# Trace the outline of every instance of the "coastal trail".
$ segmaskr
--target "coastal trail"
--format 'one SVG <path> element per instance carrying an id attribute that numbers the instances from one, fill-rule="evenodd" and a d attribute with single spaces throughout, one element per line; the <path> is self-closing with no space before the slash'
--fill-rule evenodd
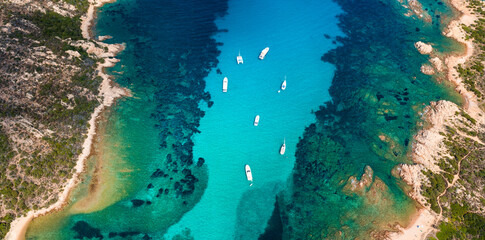
<path id="1" fill-rule="evenodd" d="M 456 181 L 460 179 L 459 175 L 461 170 L 461 162 L 467 158 L 469 154 L 473 152 L 474 151 L 469 151 L 463 158 L 462 157 L 458 163 L 458 172 L 455 174 L 453 179 L 451 183 L 449 183 L 447 179 L 445 179 L 447 186 L 443 192 L 439 195 L 437 197 L 437 203 L 440 209 L 440 212 L 438 217 L 436 220 L 435 224 L 436 224 L 441 220 L 443 213 L 442 204 L 441 206 L 440 198 L 446 193 L 449 188 L 453 187 L 456 182 Z M 477 150 L 485 149 L 485 147 L 481 147 L 483 148 L 474 149 Z"/>

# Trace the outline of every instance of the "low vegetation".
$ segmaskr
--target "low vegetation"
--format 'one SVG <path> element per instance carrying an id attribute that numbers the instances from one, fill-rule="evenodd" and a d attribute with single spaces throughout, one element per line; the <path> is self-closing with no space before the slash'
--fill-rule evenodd
<path id="1" fill-rule="evenodd" d="M 439 225 L 439 231 L 435 237 L 440 240 L 449 239 L 483 239 L 485 236 L 485 199 L 485 171 L 482 166 L 485 166 L 485 133 L 484 126 L 479 125 L 476 120 L 463 111 L 455 112 L 455 118 L 452 122 L 448 122 L 445 128 L 446 132 L 439 133 L 445 137 L 443 143 L 446 148 L 446 154 L 440 154 L 441 158 L 438 160 L 439 172 L 433 172 L 429 170 L 423 171 L 424 176 L 428 178 L 428 182 L 422 186 L 422 195 L 427 199 L 427 203 L 430 208 L 437 213 L 443 215 L 443 220 Z"/>
<path id="2" fill-rule="evenodd" d="M 57 201 L 58 193 L 62 190 L 62 186 L 71 175 L 87 130 L 89 117 L 99 103 L 97 95 L 101 79 L 97 76 L 96 63 L 100 60 L 89 54 L 81 47 L 73 45 L 73 41 L 82 40 L 80 16 L 85 13 L 90 3 L 86 0 L 53 1 L 53 5 L 38 3 L 46 7 L 45 11 L 34 11 L 7 1 L 0 3 L 0 57 L 2 64 L 0 71 L 0 172 L 0 230 L 0 239 L 9 231 L 11 221 L 31 210 L 45 207 Z M 76 8 L 68 8 L 68 14 L 60 15 L 53 6 L 64 6 L 69 3 Z"/>
<path id="3" fill-rule="evenodd" d="M 473 10 L 479 17 L 477 21 L 473 25 L 469 26 L 462 25 L 463 30 L 467 33 L 466 38 L 468 39 L 472 39 L 478 51 L 467 63 L 463 65 L 461 64 L 457 66 L 457 70 L 460 76 L 463 80 L 468 90 L 472 91 L 475 95 L 483 100 L 485 87 L 484 68 L 483 62 L 485 59 L 485 18 L 482 17 L 485 16 L 485 6 L 483 1 L 477 0 L 467 0 L 469 8 Z"/>

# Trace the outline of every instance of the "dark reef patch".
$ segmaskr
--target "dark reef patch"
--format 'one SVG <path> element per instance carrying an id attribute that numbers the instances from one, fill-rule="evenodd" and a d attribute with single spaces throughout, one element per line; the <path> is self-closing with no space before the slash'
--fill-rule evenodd
<path id="1" fill-rule="evenodd" d="M 79 221 L 75 223 L 75 224 L 72 228 L 76 233 L 75 239 L 103 239 L 103 235 L 101 233 L 100 229 L 90 226 L 87 222 L 83 221 Z"/>
<path id="2" fill-rule="evenodd" d="M 144 200 L 134 199 L 132 200 L 131 201 L 132 205 L 133 203 L 133 207 L 138 207 L 142 206 L 145 202 Z"/>
<path id="3" fill-rule="evenodd" d="M 122 232 L 118 233 L 114 232 L 110 232 L 109 234 L 109 238 L 113 238 L 118 236 L 122 238 L 125 238 L 135 236 L 141 234 L 138 232 Z"/>
<path id="4" fill-rule="evenodd" d="M 258 240 L 279 240 L 283 239 L 283 226 L 281 218 L 280 213 L 278 202 L 278 200 L 276 197 L 275 206 L 272 215 L 268 222 L 267 226 L 264 233 L 259 236 Z"/>

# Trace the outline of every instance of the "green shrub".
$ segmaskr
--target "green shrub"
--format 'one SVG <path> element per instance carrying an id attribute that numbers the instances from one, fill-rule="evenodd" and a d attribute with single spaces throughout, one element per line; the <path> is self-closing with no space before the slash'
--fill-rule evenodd
<path id="1" fill-rule="evenodd" d="M 81 20 L 77 17 L 66 17 L 52 11 L 48 11 L 45 13 L 39 12 L 35 12 L 29 19 L 40 28 L 43 36 L 50 38 L 59 37 L 62 39 L 70 38 L 74 40 L 78 40 L 82 39 L 81 27 Z"/>

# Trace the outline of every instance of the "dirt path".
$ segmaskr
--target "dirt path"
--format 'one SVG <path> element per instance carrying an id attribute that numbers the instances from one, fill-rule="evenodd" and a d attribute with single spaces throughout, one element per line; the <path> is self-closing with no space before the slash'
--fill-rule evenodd
<path id="1" fill-rule="evenodd" d="M 473 151 L 477 151 L 483 149 L 485 149 L 485 147 L 481 148 L 470 150 L 463 158 L 462 157 L 458 163 L 458 171 L 454 176 L 453 180 L 450 184 L 447 179 L 445 179 L 447 186 L 443 192 L 439 195 L 437 197 L 437 203 L 440 209 L 439 217 L 437 219 L 435 224 L 437 224 L 441 218 L 443 213 L 442 207 L 441 205 L 440 198 L 446 193 L 449 188 L 453 187 L 456 182 L 456 181 L 460 179 L 459 175 L 461 170 L 461 163 L 464 159 L 468 157 L 469 154 Z"/>

